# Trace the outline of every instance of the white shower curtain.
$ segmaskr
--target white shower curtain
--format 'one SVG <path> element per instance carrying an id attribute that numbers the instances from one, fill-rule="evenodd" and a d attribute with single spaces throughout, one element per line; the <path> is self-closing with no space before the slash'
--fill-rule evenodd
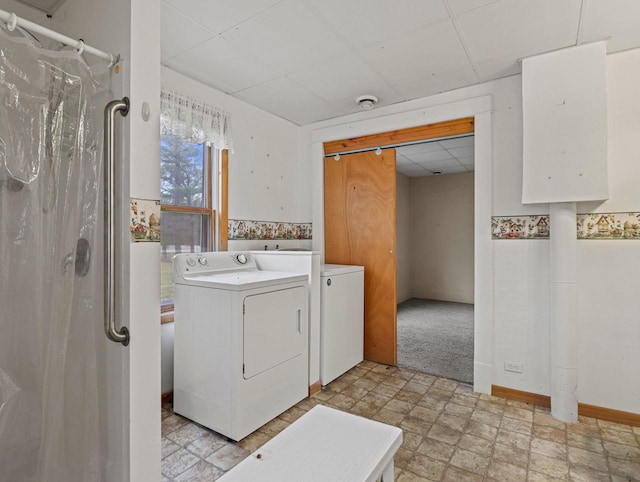
<path id="1" fill-rule="evenodd" d="M 36 481 L 59 482 L 104 480 L 106 410 L 103 404 L 105 388 L 97 382 L 104 373 L 104 336 L 102 332 L 102 243 L 98 228 L 102 222 L 101 195 L 102 111 L 107 65 L 100 66 L 104 73 L 99 77 L 74 51 L 54 52 L 37 48 L 29 39 L 12 37 L 0 29 L 0 482 Z"/>

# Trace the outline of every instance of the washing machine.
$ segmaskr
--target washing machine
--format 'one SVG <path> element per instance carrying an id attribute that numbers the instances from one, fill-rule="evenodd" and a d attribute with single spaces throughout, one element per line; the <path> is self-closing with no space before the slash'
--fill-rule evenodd
<path id="1" fill-rule="evenodd" d="M 364 340 L 364 266 L 325 264 L 321 266 L 321 303 L 320 342 L 320 382 L 324 386 L 355 366 L 363 360 Z"/>
<path id="2" fill-rule="evenodd" d="M 215 252 L 210 253 L 180 254 L 175 256 L 173 272 L 175 315 L 174 352 L 174 411 L 233 440 L 240 440 L 306 397 L 308 393 L 308 341 L 307 274 L 260 270 L 249 252 Z"/>

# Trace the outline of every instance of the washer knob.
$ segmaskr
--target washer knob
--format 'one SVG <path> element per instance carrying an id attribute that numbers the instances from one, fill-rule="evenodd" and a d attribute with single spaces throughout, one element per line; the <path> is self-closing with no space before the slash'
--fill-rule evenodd
<path id="1" fill-rule="evenodd" d="M 196 262 L 193 258 L 187 258 L 186 262 L 188 266 L 192 267 L 195 266 Z"/>
<path id="2" fill-rule="evenodd" d="M 200 265 L 204 266 L 208 265 L 208 261 L 207 258 L 203 257 L 197 258 Z"/>
<path id="3" fill-rule="evenodd" d="M 247 258 L 245 254 L 238 254 L 236 257 L 237 262 L 241 264 L 246 264 L 247 262 Z"/>

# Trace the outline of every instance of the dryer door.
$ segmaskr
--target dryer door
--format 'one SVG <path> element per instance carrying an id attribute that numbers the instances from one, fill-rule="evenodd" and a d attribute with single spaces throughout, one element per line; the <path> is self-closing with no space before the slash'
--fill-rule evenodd
<path id="1" fill-rule="evenodd" d="M 246 296 L 244 302 L 244 378 L 249 379 L 274 367 L 303 354 L 306 341 L 306 291 L 304 286 Z"/>

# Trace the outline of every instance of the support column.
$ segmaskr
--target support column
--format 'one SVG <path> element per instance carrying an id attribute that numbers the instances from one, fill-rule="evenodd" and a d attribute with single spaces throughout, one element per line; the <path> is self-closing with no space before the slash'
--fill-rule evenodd
<path id="1" fill-rule="evenodd" d="M 550 341 L 551 363 L 551 415 L 555 418 L 568 423 L 576 422 L 578 418 L 577 385 L 578 378 L 577 365 L 577 300 L 576 277 L 577 265 L 576 202 L 550 203 L 550 265 L 551 287 L 551 320 Z"/>

